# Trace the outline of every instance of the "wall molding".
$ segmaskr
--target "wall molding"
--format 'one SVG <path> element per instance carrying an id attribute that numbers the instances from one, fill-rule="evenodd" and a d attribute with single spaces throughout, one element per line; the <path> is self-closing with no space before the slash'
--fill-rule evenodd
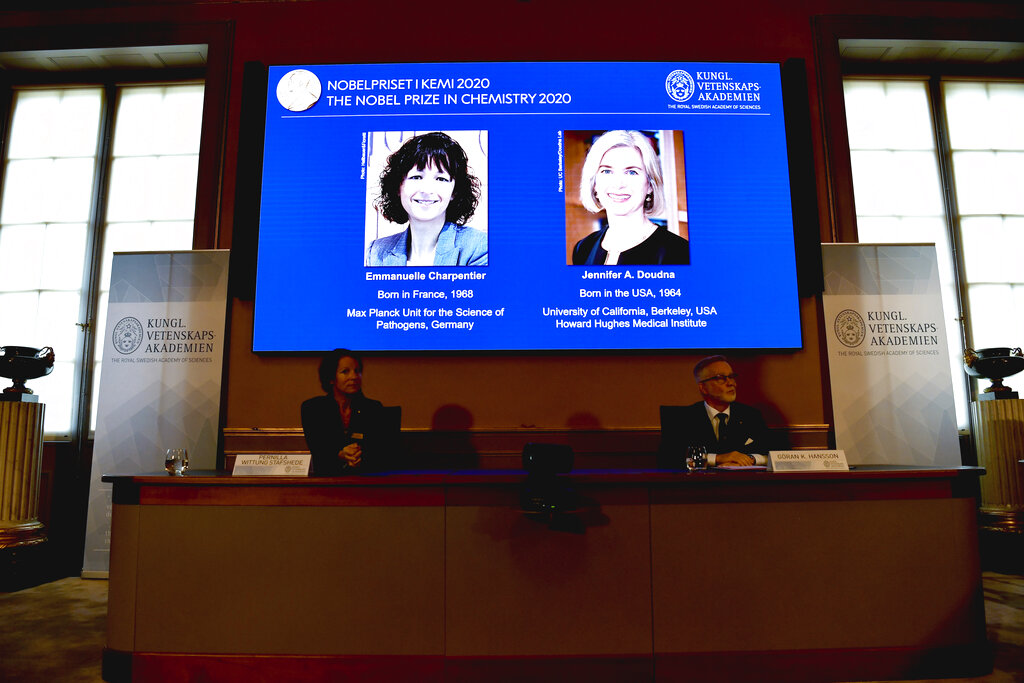
<path id="1" fill-rule="evenodd" d="M 578 467 L 654 467 L 661 429 L 655 427 L 591 430 L 518 428 L 510 429 L 473 429 L 462 431 L 444 431 L 425 428 L 402 429 L 402 449 L 413 456 L 412 465 L 483 467 L 488 468 L 516 467 L 525 443 L 536 442 L 564 444 L 573 447 Z M 237 454 L 264 453 L 303 453 L 307 450 L 301 427 L 226 427 L 222 429 L 225 460 L 232 461 Z M 828 449 L 834 440 L 832 426 L 827 424 L 802 424 L 771 428 L 774 433 L 795 449 Z"/>

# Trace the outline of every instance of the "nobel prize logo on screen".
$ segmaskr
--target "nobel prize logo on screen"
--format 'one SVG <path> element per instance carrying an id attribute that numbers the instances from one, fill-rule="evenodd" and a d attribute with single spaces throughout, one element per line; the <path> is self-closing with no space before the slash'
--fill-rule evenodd
<path id="1" fill-rule="evenodd" d="M 850 309 L 845 309 L 838 314 L 835 320 L 835 333 L 838 340 L 845 346 L 852 348 L 859 346 L 864 341 L 866 333 L 866 326 L 864 320 L 857 312 Z"/>
<path id="2" fill-rule="evenodd" d="M 686 102 L 692 97 L 695 91 L 695 83 L 693 78 L 686 70 L 674 70 L 667 77 L 665 83 L 666 90 L 669 96 L 674 100 L 681 103 Z"/>
<path id="3" fill-rule="evenodd" d="M 122 354 L 130 354 L 137 350 L 143 341 L 143 327 L 140 321 L 133 317 L 124 317 L 115 325 L 112 338 L 115 349 Z"/>
<path id="4" fill-rule="evenodd" d="M 318 77 L 310 71 L 305 69 L 296 69 L 289 72 L 282 77 L 277 86 L 276 93 L 277 98 L 281 105 L 293 113 L 308 110 L 321 98 L 322 86 Z"/>

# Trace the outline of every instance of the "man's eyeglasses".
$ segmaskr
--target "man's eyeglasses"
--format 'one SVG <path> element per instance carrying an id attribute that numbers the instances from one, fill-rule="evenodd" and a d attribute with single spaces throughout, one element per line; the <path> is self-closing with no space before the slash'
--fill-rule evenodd
<path id="1" fill-rule="evenodd" d="M 701 380 L 697 383 L 702 383 L 712 381 L 720 382 L 724 382 L 730 379 L 736 381 L 738 377 L 737 373 L 733 373 L 726 375 L 715 375 Z"/>

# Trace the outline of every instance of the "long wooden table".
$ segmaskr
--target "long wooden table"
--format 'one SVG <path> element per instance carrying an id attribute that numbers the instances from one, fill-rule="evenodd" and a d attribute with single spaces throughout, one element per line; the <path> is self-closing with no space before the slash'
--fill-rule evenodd
<path id="1" fill-rule="evenodd" d="M 859 467 L 847 473 L 580 471 L 562 478 L 579 499 L 575 510 L 547 516 L 522 512 L 524 473 L 511 471 L 413 472 L 338 478 L 232 477 L 222 473 L 168 475 L 109 475 L 114 497 L 105 677 L 107 681 L 488 681 L 863 680 L 980 675 L 991 669 L 979 568 L 976 502 L 978 468 Z"/>

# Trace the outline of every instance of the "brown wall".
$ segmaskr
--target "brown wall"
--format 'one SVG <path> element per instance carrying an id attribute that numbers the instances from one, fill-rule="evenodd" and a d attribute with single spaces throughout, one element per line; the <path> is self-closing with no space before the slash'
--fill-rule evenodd
<path id="1" fill-rule="evenodd" d="M 132 24 L 167 24 L 173 30 L 184 23 L 229 22 L 229 78 L 222 169 L 211 216 L 216 216 L 216 245 L 224 249 L 251 237 L 252 225 L 233 225 L 244 63 L 254 61 L 265 63 L 554 60 L 783 61 L 793 57 L 806 60 L 811 130 L 799 132 L 812 140 L 822 241 L 831 241 L 837 232 L 830 217 L 836 198 L 829 194 L 819 102 L 819 64 L 812 25 L 815 15 L 852 15 L 908 18 L 897 23 L 907 28 L 936 15 L 954 24 L 963 19 L 1023 18 L 1019 3 L 838 0 L 771 3 L 749 0 L 720 3 L 593 2 L 584 4 L 545 0 L 429 3 L 307 2 L 198 2 L 169 0 L 163 3 L 106 3 L 105 9 L 0 12 L 0 27 L 76 25 L 74 35 L 90 36 L 89 25 L 106 25 L 131 36 Z M 691 402 L 698 397 L 687 372 L 700 354 L 644 353 L 576 354 L 381 355 L 366 359 L 365 387 L 369 396 L 404 407 L 404 426 L 413 430 L 466 427 L 484 431 L 620 429 L 630 431 L 657 428 L 659 404 Z M 256 355 L 251 352 L 253 305 L 248 299 L 232 300 L 225 426 L 227 432 L 299 426 L 298 403 L 320 391 L 315 376 L 316 359 L 308 356 Z M 741 381 L 741 399 L 763 406 L 773 426 L 830 424 L 828 381 L 822 358 L 820 298 L 809 296 L 801 301 L 803 349 L 794 352 L 732 353 Z"/>

